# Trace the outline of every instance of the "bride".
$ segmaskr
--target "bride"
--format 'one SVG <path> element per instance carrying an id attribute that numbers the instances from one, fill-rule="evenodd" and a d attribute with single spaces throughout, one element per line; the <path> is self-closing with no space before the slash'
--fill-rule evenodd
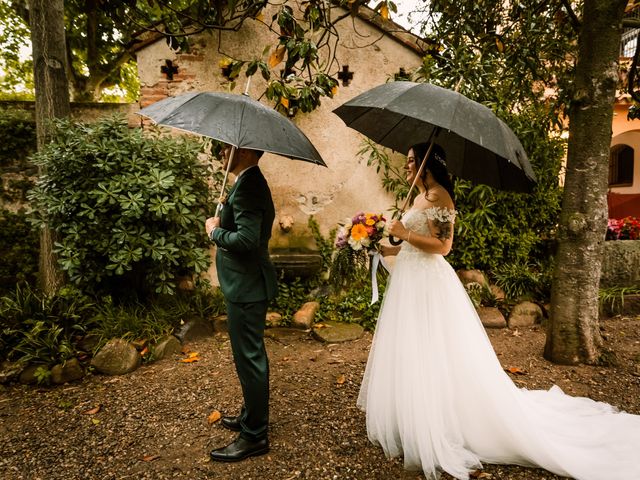
<path id="1" fill-rule="evenodd" d="M 386 292 L 358 399 L 358 405 L 365 411 L 369 440 L 381 446 L 388 458 L 403 455 L 405 468 L 423 471 L 428 478 L 438 478 L 443 470 L 458 479 L 468 479 L 470 472 L 482 466 L 482 462 L 542 467 L 554 473 L 580 480 L 640 480 L 640 417 L 617 411 L 615 407 L 586 398 L 566 396 L 557 385 L 546 391 L 519 389 L 503 370 L 472 304 L 456 274 L 444 258 L 451 249 L 455 216 L 452 185 L 446 169 L 444 151 L 435 144 L 417 183 L 419 194 L 401 221 L 393 220 L 389 225 L 390 234 L 405 241 L 401 247 L 383 247 L 383 255 L 398 255 Z M 427 144 L 419 144 L 409 149 L 405 170 L 411 184 L 427 149 Z"/>

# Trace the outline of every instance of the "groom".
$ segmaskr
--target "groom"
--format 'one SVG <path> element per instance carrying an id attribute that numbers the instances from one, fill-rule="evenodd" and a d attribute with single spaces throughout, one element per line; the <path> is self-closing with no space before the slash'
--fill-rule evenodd
<path id="1" fill-rule="evenodd" d="M 239 415 L 235 417 L 226 416 L 221 419 L 222 425 L 230 430 L 240 432 L 236 440 L 225 447 L 212 450 L 210 456 L 213 461 L 233 462 L 268 452 L 269 367 L 264 342 L 264 329 L 268 303 L 277 293 L 276 273 L 268 255 L 268 244 L 275 215 L 274 207 L 269 187 L 258 166 L 258 162 L 263 152 L 239 148 L 233 157 L 229 171 L 236 176 L 236 183 L 231 189 L 219 216 L 206 219 L 205 228 L 210 240 L 217 245 L 216 267 L 221 289 L 225 297 L 228 317 L 228 327 L 235 366 L 243 392 L 244 402 Z M 230 160 L 231 146 L 224 149 L 223 165 L 225 170 Z"/>

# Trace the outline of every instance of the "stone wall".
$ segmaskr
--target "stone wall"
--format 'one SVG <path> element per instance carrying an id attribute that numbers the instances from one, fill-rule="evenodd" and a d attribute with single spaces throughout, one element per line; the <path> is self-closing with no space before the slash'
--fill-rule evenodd
<path id="1" fill-rule="evenodd" d="M 616 240 L 605 242 L 604 247 L 602 270 L 601 275 L 600 288 L 640 286 L 640 240 Z"/>

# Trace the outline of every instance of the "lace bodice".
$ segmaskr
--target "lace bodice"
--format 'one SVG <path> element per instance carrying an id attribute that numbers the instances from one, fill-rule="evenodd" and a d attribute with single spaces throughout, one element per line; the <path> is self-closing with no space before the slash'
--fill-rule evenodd
<path id="1" fill-rule="evenodd" d="M 409 229 L 421 235 L 430 235 L 429 220 L 446 221 L 454 224 L 457 211 L 442 207 L 431 207 L 426 209 L 411 209 L 405 212 L 402 217 L 403 224 Z M 406 242 L 403 242 L 398 258 L 401 258 L 409 256 L 414 257 L 418 256 L 424 258 L 434 256 L 434 254 L 429 254 Z"/>

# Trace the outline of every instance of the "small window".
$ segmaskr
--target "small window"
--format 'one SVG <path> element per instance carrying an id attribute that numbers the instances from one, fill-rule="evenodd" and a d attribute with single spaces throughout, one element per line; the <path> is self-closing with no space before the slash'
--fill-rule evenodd
<path id="1" fill-rule="evenodd" d="M 622 144 L 614 146 L 611 150 L 609 168 L 609 186 L 630 186 L 633 184 L 634 168 L 634 150 L 630 146 Z"/>

